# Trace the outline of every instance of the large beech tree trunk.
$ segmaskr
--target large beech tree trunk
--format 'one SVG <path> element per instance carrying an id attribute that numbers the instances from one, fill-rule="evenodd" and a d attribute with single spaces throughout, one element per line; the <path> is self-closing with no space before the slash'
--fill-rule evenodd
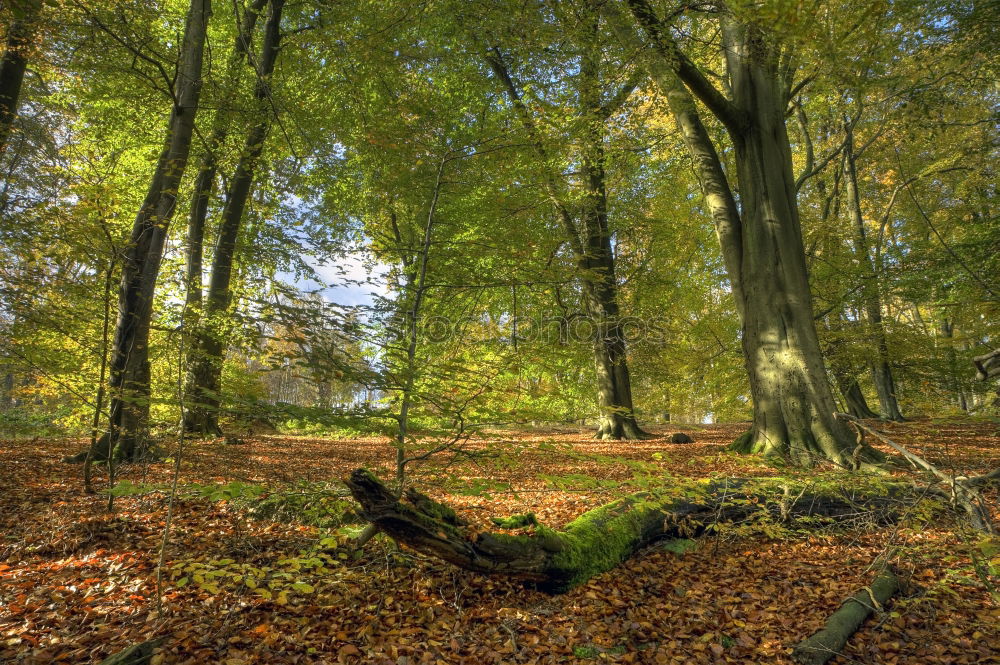
<path id="1" fill-rule="evenodd" d="M 41 0 L 13 0 L 9 11 L 13 14 L 13 20 L 7 28 L 5 48 L 0 64 L 0 157 L 4 153 L 9 136 L 16 118 L 21 89 L 27 64 L 27 53 L 31 48 L 35 32 L 37 16 L 41 7 Z"/>
<path id="2" fill-rule="evenodd" d="M 644 493 L 629 496 L 587 512 L 559 531 L 537 523 L 531 514 L 494 522 L 515 527 L 534 525 L 534 534 L 518 535 L 472 530 L 452 509 L 410 488 L 401 500 L 367 469 L 356 469 L 346 481 L 365 518 L 395 540 L 426 554 L 438 557 L 464 569 L 487 574 L 498 574 L 521 579 L 551 593 L 562 593 L 605 571 L 611 570 L 645 546 L 662 539 L 699 536 L 712 523 L 743 520 L 766 509 L 773 520 L 810 516 L 860 518 L 868 505 L 871 519 L 885 524 L 895 520 L 903 505 L 889 496 L 862 497 L 802 494 L 793 500 L 785 496 L 768 497 L 740 490 L 746 480 L 718 480 L 706 485 L 700 498 L 680 498 Z"/>
<path id="3" fill-rule="evenodd" d="M 141 451 L 148 424 L 150 389 L 148 346 L 154 291 L 162 257 L 167 230 L 174 210 L 179 185 L 187 164 L 202 84 L 203 52 L 211 6 L 210 0 L 191 0 L 181 50 L 167 137 L 145 199 L 135 219 L 130 239 L 123 256 L 118 311 L 111 356 L 109 393 L 111 397 L 109 434 L 104 451 L 95 451 L 97 459 L 111 451 L 120 459 L 134 459 Z"/>
<path id="4" fill-rule="evenodd" d="M 211 435 L 222 433 L 218 423 L 219 397 L 226 336 L 229 325 L 232 274 L 237 242 L 247 203 L 252 192 L 253 182 L 271 123 L 270 82 L 280 47 L 280 23 L 285 0 L 270 0 L 270 10 L 262 43 L 254 95 L 257 119 L 249 131 L 229 189 L 218 232 L 204 316 L 192 352 L 192 366 L 188 392 L 189 407 L 184 418 L 185 430 Z"/>
<path id="5" fill-rule="evenodd" d="M 766 38 L 753 26 L 726 24 L 725 33 L 734 104 L 745 112 L 742 130 L 732 132 L 743 224 L 741 285 L 744 300 L 742 340 L 754 405 L 754 424 L 744 448 L 749 451 L 779 454 L 806 465 L 823 458 L 846 463 L 855 439 L 834 416 L 835 404 L 826 375 L 814 321 L 797 205 L 790 147 L 785 126 L 786 98 L 778 70 L 778 54 L 766 47 Z"/>
<path id="6" fill-rule="evenodd" d="M 876 450 L 857 443 L 845 425 L 834 417 L 835 404 L 816 333 L 796 199 L 796 184 L 792 171 L 791 151 L 785 125 L 791 72 L 781 64 L 780 44 L 755 25 L 739 22 L 723 8 L 719 14 L 730 86 L 728 98 L 681 52 L 646 0 L 625 0 L 647 37 L 648 47 L 625 22 L 615 3 L 609 3 L 605 10 L 622 44 L 643 53 L 648 71 L 665 96 L 691 154 L 719 238 L 742 325 L 742 343 L 754 407 L 754 420 L 750 431 L 733 445 L 737 450 L 778 455 L 807 466 L 822 458 L 850 468 L 881 459 Z M 739 189 L 739 205 L 714 144 L 700 118 L 695 96 L 722 122 L 731 140 Z"/>

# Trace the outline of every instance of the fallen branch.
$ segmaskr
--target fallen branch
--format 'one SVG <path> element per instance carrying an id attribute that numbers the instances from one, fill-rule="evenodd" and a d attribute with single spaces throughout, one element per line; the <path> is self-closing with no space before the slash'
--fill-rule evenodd
<path id="1" fill-rule="evenodd" d="M 973 527 L 978 530 L 993 533 L 994 529 L 986 502 L 980 492 L 980 488 L 988 486 L 1000 479 L 1000 468 L 976 477 L 951 476 L 939 470 L 932 464 L 849 414 L 836 412 L 835 416 L 849 422 L 860 431 L 866 432 L 876 437 L 898 452 L 915 467 L 925 470 L 947 486 L 946 496 L 955 504 L 959 506 L 968 514 Z"/>
<path id="2" fill-rule="evenodd" d="M 911 491 L 908 487 L 890 487 L 886 495 L 860 496 L 800 493 L 797 497 L 783 496 L 776 489 L 772 496 L 755 490 L 745 479 L 716 480 L 692 492 L 638 493 L 588 511 L 559 531 L 522 516 L 513 522 L 531 527 L 534 532 L 522 535 L 477 531 L 456 515 L 453 509 L 411 489 L 401 500 L 369 471 L 357 468 L 345 482 L 361 506 L 361 515 L 399 543 L 471 571 L 515 577 L 552 593 L 562 593 L 600 573 L 611 570 L 640 549 L 661 539 L 698 537 L 716 522 L 737 522 L 758 517 L 776 520 L 809 516 L 849 519 L 869 519 L 884 524 L 893 522 L 903 510 L 897 495 Z"/>
<path id="3" fill-rule="evenodd" d="M 873 611 L 882 612 L 884 604 L 899 590 L 899 580 L 894 572 L 887 567 L 875 580 L 871 585 L 863 588 L 843 602 L 840 608 L 831 615 L 822 629 L 799 643 L 794 649 L 792 658 L 802 665 L 823 665 L 834 656 L 839 654 L 849 639 L 854 634 Z"/>
<path id="4" fill-rule="evenodd" d="M 164 638 L 158 638 L 133 645 L 103 660 L 99 665 L 148 665 L 151 661 L 155 650 L 162 642 Z"/>

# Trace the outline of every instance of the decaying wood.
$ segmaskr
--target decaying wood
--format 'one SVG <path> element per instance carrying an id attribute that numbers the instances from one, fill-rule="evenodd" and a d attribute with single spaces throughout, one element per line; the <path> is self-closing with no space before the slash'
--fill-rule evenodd
<path id="1" fill-rule="evenodd" d="M 367 469 L 356 469 L 345 482 L 360 505 L 362 516 L 396 541 L 425 554 L 435 556 L 470 571 L 514 577 L 553 593 L 561 593 L 603 572 L 611 570 L 640 549 L 661 539 L 698 537 L 713 523 L 742 521 L 765 511 L 775 520 L 812 516 L 856 519 L 866 517 L 880 523 L 892 523 L 904 507 L 891 487 L 887 495 L 867 497 L 802 493 L 797 496 L 765 495 L 751 491 L 746 480 L 716 480 L 693 492 L 638 493 L 587 512 L 559 531 L 527 518 L 510 520 L 510 526 L 533 526 L 533 533 L 521 535 L 480 531 L 470 528 L 451 508 L 411 489 L 401 500 Z"/>
<path id="2" fill-rule="evenodd" d="M 798 644 L 792 654 L 793 659 L 802 665 L 822 665 L 841 651 L 851 637 L 873 611 L 882 611 L 884 604 L 899 590 L 899 580 L 894 572 L 888 568 L 879 574 L 871 585 L 863 588 L 843 602 L 839 609 L 830 616 L 823 628 Z"/>

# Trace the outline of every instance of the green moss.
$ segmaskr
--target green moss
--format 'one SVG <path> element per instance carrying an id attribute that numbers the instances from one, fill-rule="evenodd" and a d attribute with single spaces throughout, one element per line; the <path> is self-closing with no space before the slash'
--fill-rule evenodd
<path id="1" fill-rule="evenodd" d="M 407 491 L 407 497 L 417 510 L 430 517 L 453 525 L 461 523 L 455 511 L 447 505 L 436 501 L 416 490 L 411 489 Z"/>
<path id="2" fill-rule="evenodd" d="M 751 429 L 742 434 L 729 445 L 728 450 L 743 454 L 749 454 L 755 452 L 754 447 L 754 443 L 753 430 Z"/>
<path id="3" fill-rule="evenodd" d="M 536 526 L 538 523 L 534 513 L 526 513 L 514 515 L 507 517 L 495 517 L 491 518 L 492 522 L 497 526 L 504 529 L 512 529 L 523 528 L 529 526 Z"/>
<path id="4" fill-rule="evenodd" d="M 637 499 L 629 497 L 612 503 L 584 514 L 568 525 L 564 532 L 550 531 L 550 537 L 557 538 L 563 546 L 553 557 L 551 574 L 553 578 L 552 590 L 558 592 L 567 590 L 599 574 L 615 567 L 633 553 L 637 543 L 641 542 L 643 528 L 648 522 L 649 510 L 659 510 L 652 507 L 636 508 Z"/>
<path id="5" fill-rule="evenodd" d="M 662 548 L 680 556 L 696 549 L 698 545 L 696 541 L 689 539 L 673 539 L 662 542 Z"/>

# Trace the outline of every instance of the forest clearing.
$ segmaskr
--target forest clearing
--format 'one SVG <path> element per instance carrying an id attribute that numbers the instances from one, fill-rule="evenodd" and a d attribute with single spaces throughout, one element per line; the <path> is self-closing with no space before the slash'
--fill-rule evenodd
<path id="1" fill-rule="evenodd" d="M 746 663 L 804 665 L 1000 663 L 1000 10 L 991 0 L 0 0 L 0 665 L 83 663 L 111 665 Z"/>
<path id="2" fill-rule="evenodd" d="M 906 588 L 849 640 L 845 654 L 831 663 L 987 663 L 1000 661 L 1000 608 L 995 570 L 990 590 L 978 579 L 971 556 L 980 556 L 978 536 L 952 519 L 914 515 L 888 530 L 861 518 L 856 525 L 803 530 L 776 522 L 730 524 L 675 551 L 654 543 L 617 567 L 564 594 L 551 595 L 506 578 L 468 572 L 377 538 L 359 556 L 334 537 L 338 530 L 308 525 L 343 516 L 333 497 L 345 495 L 340 480 L 360 465 L 387 474 L 393 463 L 389 440 L 260 436 L 236 446 L 219 441 L 192 444 L 185 451 L 164 580 L 162 615 L 156 612 L 156 569 L 169 494 L 170 464 L 129 467 L 121 476 L 145 491 L 117 498 L 115 515 L 103 513 L 104 497 L 83 494 L 78 470 L 57 461 L 80 444 L 73 441 L 3 441 L 0 565 L 0 661 L 15 663 L 95 662 L 134 643 L 164 637 L 159 662 L 170 663 L 751 663 L 790 663 L 790 648 L 818 629 L 847 596 L 872 582 L 879 565 L 891 564 L 907 579 Z M 637 470 L 629 462 L 652 463 L 663 478 L 767 476 L 784 473 L 759 458 L 747 459 L 725 450 L 741 425 L 684 428 L 696 442 L 672 445 L 663 431 L 642 443 L 597 442 L 580 430 L 493 433 L 521 444 L 516 461 L 485 456 L 448 465 L 432 460 L 413 469 L 413 482 L 438 499 L 444 499 L 481 530 L 497 530 L 489 518 L 531 511 L 544 523 L 558 528 L 586 511 L 630 491 Z M 996 424 L 957 421 L 919 421 L 885 428 L 893 437 L 949 472 L 972 474 L 1000 466 Z M 293 576 L 276 584 L 269 600 L 238 578 L 178 585 L 187 564 L 202 563 L 207 570 L 227 570 L 226 561 Z M 283 497 L 291 512 L 269 517 L 252 515 L 260 497 L 245 501 L 191 495 L 191 486 L 237 487 L 234 483 L 266 488 L 265 497 Z M 322 553 L 332 558 L 321 570 L 297 563 Z"/>

